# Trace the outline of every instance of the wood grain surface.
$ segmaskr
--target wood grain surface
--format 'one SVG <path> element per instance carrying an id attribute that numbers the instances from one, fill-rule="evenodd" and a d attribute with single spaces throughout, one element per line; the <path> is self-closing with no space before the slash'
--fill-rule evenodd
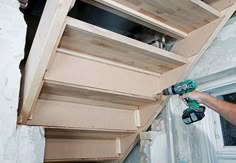
<path id="1" fill-rule="evenodd" d="M 92 25 L 78 20 L 68 17 L 66 21 L 67 25 L 61 41 L 59 47 L 76 51 L 92 55 L 114 61 L 140 68 L 147 70 L 161 73 L 185 64 L 187 62 L 186 58 L 176 54 L 161 49 L 141 42 L 124 36 L 101 28 Z"/>

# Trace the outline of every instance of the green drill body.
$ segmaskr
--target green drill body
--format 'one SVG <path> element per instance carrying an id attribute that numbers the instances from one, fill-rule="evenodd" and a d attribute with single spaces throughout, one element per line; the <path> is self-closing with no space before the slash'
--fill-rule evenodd
<path id="1" fill-rule="evenodd" d="M 200 106 L 198 102 L 194 100 L 188 98 L 184 100 L 187 102 L 188 108 L 185 110 L 184 110 L 182 118 L 185 124 L 188 124 L 201 120 L 204 116 L 205 107 L 204 106 Z M 177 95 L 177 94 L 181 96 L 184 94 L 189 93 L 195 90 L 198 86 L 198 85 L 195 81 L 191 80 L 185 80 L 185 81 L 178 83 L 175 84 L 170 87 L 163 90 L 163 95 Z"/>
<path id="2" fill-rule="evenodd" d="M 163 90 L 163 94 L 166 95 L 175 95 L 177 94 L 181 96 L 184 94 L 189 93 L 195 90 L 198 86 L 198 85 L 195 81 L 191 80 L 185 80 L 185 81 L 178 83 L 175 84 L 168 88 Z"/>

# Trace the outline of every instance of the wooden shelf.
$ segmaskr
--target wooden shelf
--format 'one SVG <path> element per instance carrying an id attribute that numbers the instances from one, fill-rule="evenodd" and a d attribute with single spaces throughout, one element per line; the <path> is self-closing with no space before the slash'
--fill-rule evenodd
<path id="1" fill-rule="evenodd" d="M 88 138 L 84 139 L 65 139 L 55 138 L 53 139 L 46 139 L 45 156 L 45 162 L 57 162 L 59 159 L 60 163 L 62 160 L 66 162 L 89 161 L 97 161 L 110 160 L 114 160 L 119 159 L 119 154 L 117 150 L 117 143 L 116 139 L 105 140 L 100 140 Z"/>
<path id="2" fill-rule="evenodd" d="M 61 40 L 59 47 L 87 54 L 92 55 L 110 60 L 116 62 L 140 68 L 142 69 L 159 73 L 162 73 L 174 68 L 178 67 L 186 63 L 187 59 L 181 56 L 161 49 L 135 40 L 113 32 L 109 31 L 75 19 L 67 17 L 66 22 L 67 26 Z"/>
<path id="3" fill-rule="evenodd" d="M 133 98 L 134 100 L 129 100 L 132 104 L 132 101 L 142 101 L 141 98 L 145 101 L 152 101 L 155 94 L 161 90 L 159 86 L 160 82 L 160 77 L 152 74 L 147 74 L 142 72 L 138 72 L 120 67 L 101 62 L 99 62 L 78 56 L 74 55 L 65 54 L 57 52 L 53 61 L 51 65 L 45 74 L 44 81 L 54 83 L 54 85 L 69 86 L 65 88 L 71 87 L 72 89 L 70 93 L 73 93 L 73 88 L 78 90 L 83 89 L 87 90 L 92 93 L 100 92 L 104 95 L 109 98 L 109 95 L 115 94 L 111 97 L 117 98 L 117 96 L 122 97 L 126 97 L 129 99 Z M 64 88 L 62 92 L 66 92 Z M 77 95 L 73 97 L 78 97 L 78 92 Z M 94 97 L 92 96 L 85 96 L 88 97 Z M 115 100 L 110 101 L 116 101 Z"/>
<path id="4" fill-rule="evenodd" d="M 129 15 L 134 17 L 142 21 L 155 25 L 160 28 L 174 34 L 181 36 L 194 30 L 214 20 L 220 16 L 220 12 L 200 0 L 183 0 L 179 1 L 167 0 L 139 0 L 135 1 L 125 0 L 95 0 L 98 2 Z"/>
<path id="5" fill-rule="evenodd" d="M 42 99 L 72 102 L 77 103 L 84 103 L 92 105 L 104 105 L 108 107 L 117 106 L 114 104 L 121 104 L 124 108 L 126 104 L 127 105 L 127 109 L 132 108 L 128 106 L 137 106 L 135 107 L 140 106 L 151 103 L 156 102 L 155 98 L 150 96 L 145 96 L 130 94 L 118 92 L 116 91 L 104 90 L 96 88 L 92 88 L 84 86 L 77 86 L 68 84 L 64 84 L 56 82 L 45 81 L 45 83 L 42 89 L 41 95 L 40 98 Z"/>
<path id="6" fill-rule="evenodd" d="M 39 99 L 33 112 L 32 113 L 32 119 L 28 120 L 26 124 L 29 125 L 43 126 L 46 128 L 75 129 L 80 130 L 109 131 L 126 132 L 133 132 L 138 130 L 139 125 L 139 121 L 137 121 L 136 114 L 137 114 L 135 110 L 128 110 L 120 109 L 105 107 L 88 105 L 75 103 L 58 101 L 50 100 Z"/>
<path id="7" fill-rule="evenodd" d="M 164 34 L 177 39 L 186 38 L 188 34 L 184 32 L 170 26 L 166 24 L 165 23 L 155 19 L 131 9 L 123 5 L 119 4 L 114 4 L 114 2 L 111 2 L 115 5 L 117 5 L 118 9 L 114 6 L 115 7 L 111 6 L 110 8 L 109 4 L 105 3 L 102 2 L 104 1 L 86 0 L 80 0 L 97 7 L 114 14 L 120 16 L 124 18 L 132 21 L 149 28 Z M 126 13 L 128 12 L 129 14 Z"/>
<path id="8" fill-rule="evenodd" d="M 45 158 L 45 162 L 50 162 L 59 160 L 68 161 L 88 161 L 111 160 L 116 160 L 125 155 L 127 149 L 129 149 L 133 144 L 133 140 L 138 138 L 138 133 L 118 132 L 89 131 L 73 130 L 69 130 L 55 129 L 49 128 L 51 129 L 46 129 L 46 145 Z M 66 146 L 69 148 L 64 148 Z M 52 150 L 55 149 L 57 150 Z"/>
<path id="9" fill-rule="evenodd" d="M 134 133 L 127 132 L 123 132 L 107 131 L 94 131 L 78 130 L 64 129 L 46 128 L 45 131 L 45 137 L 48 138 L 52 138 L 69 139 L 83 139 L 87 138 L 100 140 L 104 139 L 113 140 L 117 138 L 124 138 Z"/>

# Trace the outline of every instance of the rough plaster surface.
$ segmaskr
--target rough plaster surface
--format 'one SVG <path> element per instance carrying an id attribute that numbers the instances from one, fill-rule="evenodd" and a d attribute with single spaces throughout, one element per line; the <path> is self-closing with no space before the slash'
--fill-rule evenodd
<path id="1" fill-rule="evenodd" d="M 156 138 L 151 146 L 150 150 L 151 154 L 151 158 L 152 162 L 150 163 L 168 163 L 169 159 L 168 161 L 169 153 L 167 147 L 167 138 L 166 133 L 162 132 L 158 133 L 157 131 L 157 135 L 156 137 L 158 138 Z"/>
<path id="2" fill-rule="evenodd" d="M 235 67 L 236 67 L 236 48 L 235 44 L 236 40 L 236 16 L 234 16 L 228 21 L 226 25 L 218 35 L 211 45 L 199 61 L 190 74 L 189 77 L 190 78 L 194 79 L 202 77 L 228 69 Z"/>
<path id="3" fill-rule="evenodd" d="M 26 26 L 24 22 L 23 17 L 18 8 L 20 6 L 16 0 L 0 0 L 0 46 L 1 50 L 0 57 L 1 55 L 0 66 L 0 110 L 0 162 L 32 163 L 42 163 L 43 161 L 45 141 L 44 136 L 44 132 L 42 128 L 38 127 L 16 126 L 17 115 L 18 95 L 20 79 L 20 72 L 18 68 L 19 63 L 22 57 L 23 57 L 24 45 Z"/>

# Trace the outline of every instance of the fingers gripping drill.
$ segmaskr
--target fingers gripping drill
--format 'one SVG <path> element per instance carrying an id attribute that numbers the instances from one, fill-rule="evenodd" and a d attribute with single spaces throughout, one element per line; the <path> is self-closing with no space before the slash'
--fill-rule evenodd
<path id="1" fill-rule="evenodd" d="M 183 100 L 185 100 L 188 106 L 189 107 L 185 110 L 183 112 L 182 118 L 185 124 L 190 124 L 200 120 L 205 116 L 204 111 L 205 113 L 205 107 L 200 105 L 199 104 L 197 101 L 187 98 Z M 197 87 L 198 86 L 196 82 L 192 80 L 187 80 L 182 82 L 181 82 L 171 86 L 171 87 L 164 89 L 162 93 L 164 94 L 162 95 L 177 95 L 177 94 L 181 96 L 184 94 L 194 91 Z"/>

